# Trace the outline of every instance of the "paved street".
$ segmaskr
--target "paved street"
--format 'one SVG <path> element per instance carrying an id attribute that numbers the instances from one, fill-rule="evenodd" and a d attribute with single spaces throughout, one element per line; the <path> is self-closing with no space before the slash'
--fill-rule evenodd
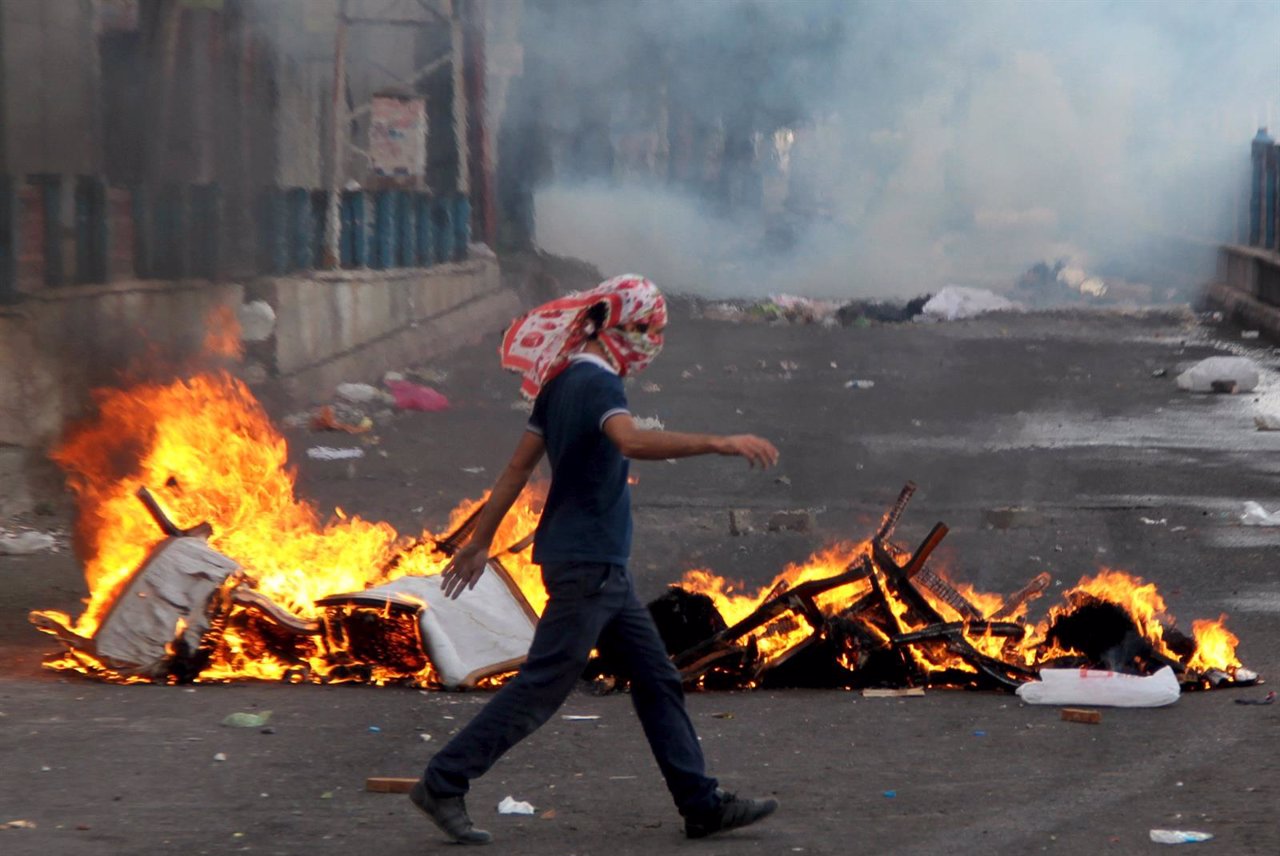
<path id="1" fill-rule="evenodd" d="M 988 590 L 1010 592 L 1044 569 L 1063 587 L 1105 565 L 1157 582 L 1180 626 L 1228 612 L 1244 664 L 1273 679 L 1280 674 L 1280 531 L 1239 525 L 1244 500 L 1280 508 L 1280 434 L 1255 431 L 1254 411 L 1280 405 L 1280 378 L 1271 367 L 1254 395 L 1192 396 L 1175 389 L 1178 368 L 1229 347 L 1274 365 L 1269 348 L 1172 313 L 1143 316 L 1048 313 L 943 324 L 834 329 L 737 325 L 692 319 L 678 306 L 661 359 L 630 390 L 632 410 L 677 430 L 760 433 L 777 442 L 780 468 L 764 475 L 726 458 L 636 465 L 634 571 L 647 597 L 695 566 L 758 585 L 833 539 L 865 537 L 908 478 L 920 487 L 898 534 L 914 544 L 940 519 L 952 528 L 937 556 L 954 575 Z M 714 771 L 731 790 L 779 796 L 783 809 L 761 827 L 702 842 L 685 842 L 626 696 L 574 695 L 563 712 L 600 715 L 597 721 L 554 720 L 474 786 L 472 815 L 499 838 L 493 852 L 540 854 L 714 853 L 719 854 L 1147 853 L 1152 827 L 1212 831 L 1214 853 L 1273 854 L 1280 851 L 1280 779 L 1275 764 L 1280 708 L 1235 705 L 1263 689 L 1190 694 L 1168 709 L 1104 711 L 1100 726 L 1061 722 L 1056 709 L 1023 707 L 1012 695 L 934 691 L 922 698 L 888 700 L 835 691 L 696 693 L 689 702 Z M 51 643 L 25 623 L 30 608 L 75 609 L 83 588 L 72 556 L 0 557 L 0 822 L 27 818 L 38 828 L 0 830 L 0 853 L 13 854 L 411 854 L 445 850 L 440 835 L 399 796 L 363 793 L 366 775 L 415 776 L 435 748 L 472 715 L 485 696 L 349 686 L 114 687 L 39 670 Z M 424 521 L 437 530 L 460 499 L 479 495 L 501 468 L 521 428 L 515 377 L 498 371 L 493 338 L 442 363 L 454 409 L 440 414 L 404 414 L 378 429 L 387 457 L 369 456 L 356 467 L 305 459 L 306 431 L 287 431 L 306 497 L 412 531 Z M 815 532 L 729 536 L 730 509 L 814 511 Z M 270 709 L 274 734 L 218 724 L 233 711 Z M 538 807 L 533 818 L 499 817 L 493 807 L 508 793 Z M 1009 528 L 991 528 L 987 511 L 1025 507 Z M 854 379 L 875 381 L 870 389 L 845 388 Z"/>

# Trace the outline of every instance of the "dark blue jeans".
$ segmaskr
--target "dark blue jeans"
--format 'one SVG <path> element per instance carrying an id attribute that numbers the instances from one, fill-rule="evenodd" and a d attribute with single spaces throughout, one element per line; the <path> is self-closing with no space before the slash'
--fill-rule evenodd
<path id="1" fill-rule="evenodd" d="M 648 610 L 638 601 L 631 577 L 624 566 L 595 563 L 574 563 L 543 567 L 542 573 L 549 599 L 536 629 L 526 662 L 519 671 L 430 762 L 423 777 L 429 790 L 442 797 L 466 794 L 470 781 L 484 774 L 511 747 L 545 723 L 563 704 L 581 675 L 593 647 L 615 652 L 631 685 L 631 699 L 674 802 L 682 814 L 696 813 L 715 806 L 717 781 L 706 775 L 703 755 L 685 706 L 680 676 L 670 660 Z"/>

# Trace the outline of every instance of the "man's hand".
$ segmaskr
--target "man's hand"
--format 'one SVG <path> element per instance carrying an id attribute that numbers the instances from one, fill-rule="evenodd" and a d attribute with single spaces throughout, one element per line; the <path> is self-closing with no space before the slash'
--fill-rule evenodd
<path id="1" fill-rule="evenodd" d="M 470 542 L 457 552 L 442 573 L 442 591 L 448 598 L 455 599 L 465 590 L 474 588 L 485 569 L 489 558 L 487 545 Z"/>
<path id="2" fill-rule="evenodd" d="M 717 450 L 723 455 L 740 456 L 746 458 L 752 467 L 759 466 L 763 468 L 771 467 L 777 463 L 779 456 L 778 450 L 768 441 L 755 435 L 733 435 L 721 438 L 721 447 Z"/>

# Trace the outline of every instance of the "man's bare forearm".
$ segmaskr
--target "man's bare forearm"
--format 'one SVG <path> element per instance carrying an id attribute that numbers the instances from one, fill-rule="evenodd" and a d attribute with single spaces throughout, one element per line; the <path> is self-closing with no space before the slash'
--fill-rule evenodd
<path id="1" fill-rule="evenodd" d="M 719 454 L 724 452 L 724 438 L 717 435 L 688 433 L 653 430 L 640 430 L 634 432 L 628 439 L 627 447 L 620 450 L 626 457 L 638 460 L 661 460 L 709 454 Z"/>

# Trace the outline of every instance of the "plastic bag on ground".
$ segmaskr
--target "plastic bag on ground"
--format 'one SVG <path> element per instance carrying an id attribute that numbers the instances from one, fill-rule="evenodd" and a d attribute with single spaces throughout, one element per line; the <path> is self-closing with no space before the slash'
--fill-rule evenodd
<path id="1" fill-rule="evenodd" d="M 930 320 L 955 320 L 975 317 L 990 312 L 1019 310 L 1020 306 L 1007 299 L 988 290 L 951 285 L 947 285 L 924 304 L 921 317 Z"/>
<path id="2" fill-rule="evenodd" d="M 1193 392 L 1215 392 L 1214 383 L 1234 384 L 1236 392 L 1242 393 L 1251 391 L 1256 388 L 1260 380 L 1260 373 L 1256 363 L 1245 357 L 1217 356 L 1206 358 L 1177 377 L 1176 382 L 1180 389 Z"/>
<path id="3" fill-rule="evenodd" d="M 536 812 L 534 806 L 527 802 L 515 800 L 512 796 L 508 795 L 498 804 L 498 813 L 506 815 L 532 815 Z"/>
<path id="4" fill-rule="evenodd" d="M 1153 829 L 1149 831 L 1150 840 L 1155 843 L 1172 844 L 1197 843 L 1211 840 L 1214 836 L 1210 833 L 1197 831 Z"/>
<path id="5" fill-rule="evenodd" d="M 1060 705 L 1089 705 L 1119 707 L 1154 707 L 1165 706 L 1176 702 L 1180 694 L 1180 686 L 1171 668 L 1165 666 L 1151 676 L 1137 676 L 1103 670 L 1073 669 L 1041 669 L 1040 680 L 1024 684 L 1017 689 L 1016 693 L 1022 701 L 1031 704 Z"/>
<path id="6" fill-rule="evenodd" d="M 447 410 L 450 406 L 448 399 L 442 394 L 433 389 L 407 381 L 393 381 L 387 384 L 394 399 L 395 405 L 398 409 L 407 410 L 416 410 L 428 412 L 436 412 Z"/>
<path id="7" fill-rule="evenodd" d="M 1241 517 L 1241 522 L 1246 525 L 1261 526 L 1280 526 L 1280 511 L 1273 513 L 1267 512 L 1265 508 L 1256 502 L 1250 501 L 1245 503 L 1244 511 Z"/>
<path id="8" fill-rule="evenodd" d="M 51 535 L 34 531 L 6 537 L 0 536 L 0 554 L 11 555 L 27 555 L 51 549 L 56 545 L 56 539 Z"/>

